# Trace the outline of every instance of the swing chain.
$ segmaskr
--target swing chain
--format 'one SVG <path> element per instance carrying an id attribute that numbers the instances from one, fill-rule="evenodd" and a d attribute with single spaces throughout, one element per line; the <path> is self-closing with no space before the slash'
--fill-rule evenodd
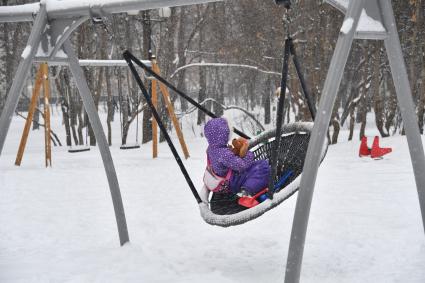
<path id="1" fill-rule="evenodd" d="M 286 8 L 283 17 L 283 24 L 285 33 L 287 38 L 291 38 L 291 27 L 292 23 L 291 12 L 291 8 L 289 7 L 290 8 Z"/>

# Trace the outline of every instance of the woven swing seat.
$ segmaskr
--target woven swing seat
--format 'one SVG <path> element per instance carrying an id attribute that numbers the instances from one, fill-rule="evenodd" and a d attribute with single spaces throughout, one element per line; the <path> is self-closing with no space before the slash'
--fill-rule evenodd
<path id="1" fill-rule="evenodd" d="M 239 197 L 231 193 L 212 193 L 203 186 L 200 195 L 203 201 L 200 205 L 201 216 L 208 224 L 226 227 L 239 225 L 256 218 L 278 205 L 291 196 L 298 190 L 303 168 L 311 131 L 314 123 L 300 122 L 283 125 L 281 145 L 279 152 L 276 183 L 280 176 L 290 169 L 293 173 L 285 183 L 274 193 L 273 200 L 268 199 L 254 207 L 249 209 L 239 205 L 238 202 Z M 251 140 L 249 145 L 250 149 L 254 154 L 256 160 L 270 160 L 275 140 L 275 129 L 264 133 Z M 324 145 L 322 155 L 323 160 L 327 149 L 327 145 Z"/>

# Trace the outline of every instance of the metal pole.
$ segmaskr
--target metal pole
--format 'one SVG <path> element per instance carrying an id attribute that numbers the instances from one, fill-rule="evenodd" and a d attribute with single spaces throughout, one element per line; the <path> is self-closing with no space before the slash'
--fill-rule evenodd
<path id="1" fill-rule="evenodd" d="M 63 48 L 69 59 L 69 65 L 71 72 L 74 77 L 76 84 L 82 99 L 95 135 L 99 148 L 107 176 L 114 208 L 120 241 L 120 244 L 123 245 L 129 241 L 129 238 L 124 209 L 123 205 L 118 181 L 112 157 L 110 152 L 108 143 L 105 135 L 92 97 L 82 69 L 78 62 L 78 60 L 69 40 L 69 39 L 64 42 Z"/>
<path id="2" fill-rule="evenodd" d="M 425 164 L 424 151 L 417 119 L 409 81 L 400 42 L 392 6 L 390 0 L 380 0 L 381 8 L 383 12 L 383 16 L 384 26 L 388 29 L 389 37 L 384 41 L 390 64 L 393 79 L 396 91 L 407 139 L 417 188 L 422 217 L 424 229 L 425 229 Z"/>
<path id="3" fill-rule="evenodd" d="M 47 12 L 48 11 L 49 20 L 57 19 L 74 18 L 81 16 L 85 16 L 115 14 L 136 11 L 156 9 L 164 7 L 172 7 L 188 5 L 202 4 L 212 2 L 218 2 L 223 0 L 116 0 L 100 1 L 96 0 L 74 1 L 68 1 L 65 6 L 63 0 L 50 0 L 41 2 L 48 2 Z M 31 4 L 10 6 L 0 6 L 0 22 L 9 22 L 32 21 L 33 15 L 38 12 L 37 5 L 40 3 L 33 3 Z"/>
<path id="4" fill-rule="evenodd" d="M 36 14 L 41 10 L 40 7 L 40 3 L 32 3 L 28 4 L 18 5 L 0 6 L 0 22 L 14 22 L 33 21 L 35 17 L 35 13 Z"/>
<path id="5" fill-rule="evenodd" d="M 27 45 L 22 54 L 20 62 L 5 103 L 0 119 L 0 154 L 1 154 L 4 144 L 10 125 L 12 118 L 17 106 L 20 94 L 21 94 L 32 65 L 33 58 L 34 58 L 38 47 L 41 40 L 41 36 L 47 23 L 47 16 L 46 7 L 43 3 L 35 20 Z"/>
<path id="6" fill-rule="evenodd" d="M 352 20 L 351 28 L 346 34 L 341 31 L 339 37 L 326 79 L 312 133 L 307 152 L 296 205 L 286 268 L 285 283 L 299 283 L 307 228 L 313 193 L 322 151 L 325 141 L 326 135 L 337 93 L 352 44 L 357 27 L 361 12 L 364 6 L 365 0 L 358 0 L 356 1 L 350 1 L 344 24 L 348 24 Z"/>

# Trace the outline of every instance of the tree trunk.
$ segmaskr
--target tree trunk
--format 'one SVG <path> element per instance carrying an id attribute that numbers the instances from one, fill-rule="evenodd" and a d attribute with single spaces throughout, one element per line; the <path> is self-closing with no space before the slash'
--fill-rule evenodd
<path id="1" fill-rule="evenodd" d="M 268 78 L 266 82 L 266 85 L 265 92 L 263 96 L 263 106 L 265 115 L 264 122 L 266 125 L 271 123 L 271 96 L 273 92 L 270 78 Z"/>
<path id="2" fill-rule="evenodd" d="M 106 69 L 105 79 L 106 81 L 107 101 L 107 131 L 108 129 L 107 137 L 109 146 L 113 145 L 112 144 L 112 131 L 111 122 L 113 121 L 114 115 L 115 106 L 113 102 L 112 88 L 111 83 L 111 73 L 110 69 Z"/>
<path id="3" fill-rule="evenodd" d="M 86 134 L 88 130 L 87 126 L 88 128 L 89 124 L 88 126 L 88 118 L 87 120 L 85 113 L 84 116 L 84 120 L 83 118 L 82 111 L 80 110 L 77 117 L 78 119 L 78 126 L 77 130 L 78 134 L 78 145 L 83 145 L 87 143 L 87 137 L 88 136 L 84 137 L 83 132 L 83 128 L 86 128 Z"/>
<path id="4" fill-rule="evenodd" d="M 121 145 L 125 145 L 127 141 L 128 123 L 128 115 L 129 117 L 128 108 L 128 96 L 123 90 L 123 81 L 121 69 L 119 69 L 118 76 L 118 91 L 120 102 L 119 100 L 120 105 L 121 125 Z"/>
<path id="5" fill-rule="evenodd" d="M 383 88 L 387 102 L 387 106 L 385 122 L 385 128 L 388 133 L 390 132 L 391 127 L 394 127 L 394 132 L 397 131 L 399 125 L 396 121 L 396 117 L 398 114 L 398 103 L 395 91 L 394 85 L 392 81 L 388 76 L 389 75 L 385 75 L 384 84 L 384 88 Z"/>
<path id="6" fill-rule="evenodd" d="M 65 81 L 64 76 L 64 71 L 60 71 L 55 80 L 56 89 L 60 96 L 60 101 L 63 119 L 64 126 L 65 126 L 66 139 L 66 143 L 67 147 L 72 145 L 71 136 L 69 111 L 69 106 L 67 98 L 67 93 L 66 95 L 67 89 L 64 85 Z"/>
<path id="7" fill-rule="evenodd" d="M 421 135 L 422 134 L 424 133 L 424 125 L 425 105 L 425 82 L 422 81 L 418 90 L 419 95 L 418 110 L 418 121 Z M 425 76 L 425 71 L 423 70 L 422 69 L 421 76 L 423 79 Z"/>
<path id="8" fill-rule="evenodd" d="M 177 54 L 178 58 L 176 67 L 178 68 L 186 65 L 185 46 L 185 35 L 186 21 L 185 23 L 186 17 L 186 7 L 180 7 L 179 27 L 177 41 Z M 186 71 L 182 70 L 178 75 L 177 84 L 177 89 L 178 89 L 184 92 L 186 91 L 185 82 L 185 75 Z M 184 98 L 180 98 L 181 106 L 181 111 L 186 111 L 188 107 L 188 103 Z"/>
<path id="9" fill-rule="evenodd" d="M 353 106 L 350 111 L 350 118 L 349 135 L 348 139 L 350 142 L 353 138 L 355 123 L 355 119 L 354 115 L 355 107 Z"/>
<path id="10" fill-rule="evenodd" d="M 205 100 L 206 98 L 206 89 L 207 85 L 206 76 L 206 70 L 202 67 L 200 67 L 199 70 L 199 83 L 200 89 L 199 87 L 198 101 L 201 102 Z M 197 125 L 200 125 L 205 122 L 205 114 L 202 110 L 198 109 L 198 116 Z"/>
<path id="11" fill-rule="evenodd" d="M 333 127 L 333 132 L 331 142 L 333 144 L 337 144 L 338 140 L 338 138 L 340 130 L 340 125 L 339 121 L 335 118 L 331 121 L 331 123 Z"/>
<path id="12" fill-rule="evenodd" d="M 149 58 L 150 54 L 149 52 L 150 48 L 151 36 L 151 25 L 149 11 L 144 11 L 143 38 L 143 51 L 145 58 Z M 143 118 L 142 125 L 143 128 L 142 133 L 143 131 L 142 143 L 146 143 L 152 140 L 152 125 L 151 118 L 152 120 L 152 115 L 151 111 L 149 107 L 147 107 L 147 108 L 143 113 Z M 151 83 L 147 84 L 148 90 L 150 93 L 151 89 Z"/>
<path id="13" fill-rule="evenodd" d="M 375 115 L 375 122 L 379 132 L 382 137 L 388 137 L 389 135 L 387 131 L 385 130 L 384 125 L 385 117 L 384 113 L 385 109 L 385 92 L 383 86 L 383 81 L 384 83 L 382 71 L 380 66 L 381 66 L 383 52 L 382 48 L 378 48 L 380 49 L 376 52 L 376 56 L 373 68 L 372 90 L 373 98 L 374 96 L 373 103 Z"/>

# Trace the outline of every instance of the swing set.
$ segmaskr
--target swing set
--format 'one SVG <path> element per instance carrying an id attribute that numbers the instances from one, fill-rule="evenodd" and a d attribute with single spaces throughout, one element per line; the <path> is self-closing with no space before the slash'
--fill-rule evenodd
<path id="1" fill-rule="evenodd" d="M 148 96 L 152 103 L 153 109 L 158 109 L 158 94 L 161 94 L 169 116 L 176 131 L 185 159 L 189 159 L 190 155 L 184 137 L 173 107 L 168 89 L 162 82 L 157 80 L 156 77 L 160 77 L 160 68 L 159 68 L 156 56 L 151 55 L 150 61 L 139 61 L 150 71 L 149 75 L 137 76 L 136 81 L 142 77 L 145 78 L 151 82 L 151 90 Z M 152 155 L 154 159 L 158 157 L 158 125 L 156 119 L 152 119 Z M 120 148 L 124 150 L 141 148 L 138 142 L 138 130 L 139 126 L 138 119 L 138 115 L 139 111 L 137 109 L 136 120 L 136 144 L 132 145 L 128 145 L 122 144 Z M 123 135 L 123 120 L 120 121 L 121 127 L 121 138 Z M 136 105 L 139 106 L 139 94 L 137 94 Z M 120 105 L 120 119 L 123 118 Z M 120 102 L 122 102 L 122 98 L 120 95 Z M 153 73 L 157 76 L 151 76 Z"/>
<path id="2" fill-rule="evenodd" d="M 44 91 L 44 116 L 46 121 L 45 130 L 45 157 L 46 167 L 51 165 L 51 140 L 46 138 L 50 136 L 50 111 L 49 106 L 50 90 L 48 77 L 49 73 L 48 69 L 49 65 L 46 63 L 41 63 L 36 76 L 35 83 L 26 121 L 21 140 L 16 159 L 15 165 L 20 166 L 22 161 L 30 129 L 40 92 L 42 86 Z M 153 77 L 144 75 L 144 78 L 152 82 L 152 86 L 151 93 L 156 109 L 158 104 L 158 93 L 162 95 L 169 116 L 175 129 L 185 158 L 188 159 L 190 156 L 186 143 L 172 104 L 170 99 L 170 95 L 166 86 L 158 81 Z M 108 67 L 125 67 L 128 65 L 122 60 L 79 60 L 81 66 Z M 152 119 L 152 154 L 154 159 L 158 157 L 158 133 L 156 120 Z M 68 153 L 77 153 L 90 151 L 90 147 L 88 144 L 88 123 L 86 123 L 85 130 L 85 145 L 81 145 L 69 146 Z M 119 149 L 127 150 L 140 148 L 138 141 L 139 120 L 138 115 L 139 111 L 137 109 L 136 122 L 135 144 L 122 144 Z M 145 65 L 152 69 L 156 74 L 160 75 L 160 69 L 158 65 L 156 57 L 153 55 L 150 61 L 144 60 Z M 124 124 L 122 111 L 123 99 L 119 93 L 120 111 L 121 140 L 123 140 Z M 66 62 L 57 59 L 55 62 L 51 62 L 50 65 L 59 66 L 65 65 Z M 139 107 L 139 94 L 137 94 L 136 102 L 136 106 Z"/>
<path id="3" fill-rule="evenodd" d="M 424 152 L 414 108 L 411 91 L 394 16 L 391 0 L 325 0 L 345 14 L 345 20 L 339 36 L 324 85 L 320 102 L 316 111 L 308 93 L 306 83 L 302 76 L 291 38 L 288 36 L 285 43 L 281 85 L 281 93 L 279 98 L 276 129 L 251 138 L 237 129 L 232 129 L 235 133 L 250 140 L 249 145 L 256 158 L 270 160 L 272 171 L 269 187 L 273 188 L 280 176 L 290 169 L 293 173 L 276 192 L 270 191 L 266 200 L 250 209 L 237 207 L 234 196 L 212 193 L 203 188 L 198 193 L 156 110 L 154 97 L 151 98 L 136 68 L 141 68 L 152 76 L 162 85 L 170 89 L 213 118 L 217 116 L 192 99 L 161 77 L 155 67 L 150 68 L 128 51 L 124 52 L 123 56 L 130 69 L 184 176 L 191 191 L 199 206 L 202 217 L 207 223 L 225 227 L 242 224 L 259 216 L 281 203 L 299 189 L 295 211 L 285 276 L 285 283 L 299 282 L 307 227 L 314 188 L 319 167 L 326 153 L 327 147 L 326 135 L 337 94 L 353 39 L 383 40 L 387 51 L 410 152 L 424 225 L 425 219 L 425 165 Z M 164 1 L 109 0 L 99 5 L 98 1 L 70 1 L 69 5 L 63 6 L 60 0 L 49 1 L 18 6 L 17 12 L 11 12 L 10 7 L 4 10 L 0 9 L 0 22 L 35 21 L 6 101 L 5 107 L 0 118 L 0 154 L 23 86 L 23 82 L 28 76 L 30 67 L 34 60 L 41 60 L 49 63 L 58 59 L 57 52 L 62 49 L 67 56 L 66 63 L 69 67 L 77 85 L 98 143 L 109 184 L 121 245 L 129 241 L 126 220 L 119 185 L 110 151 L 80 63 L 69 41 L 70 34 L 81 24 L 91 18 L 101 18 L 108 14 L 164 7 Z M 291 54 L 305 96 L 311 113 L 315 123 L 300 122 L 282 125 L 285 94 L 289 60 Z M 175 6 L 213 2 L 213 0 L 171 0 L 166 3 Z M 278 4 L 282 4 L 288 11 L 291 7 L 291 0 L 274 0 Z M 369 18 L 379 26 L 370 28 L 364 24 Z M 44 51 L 44 55 L 35 54 L 39 45 Z"/>

